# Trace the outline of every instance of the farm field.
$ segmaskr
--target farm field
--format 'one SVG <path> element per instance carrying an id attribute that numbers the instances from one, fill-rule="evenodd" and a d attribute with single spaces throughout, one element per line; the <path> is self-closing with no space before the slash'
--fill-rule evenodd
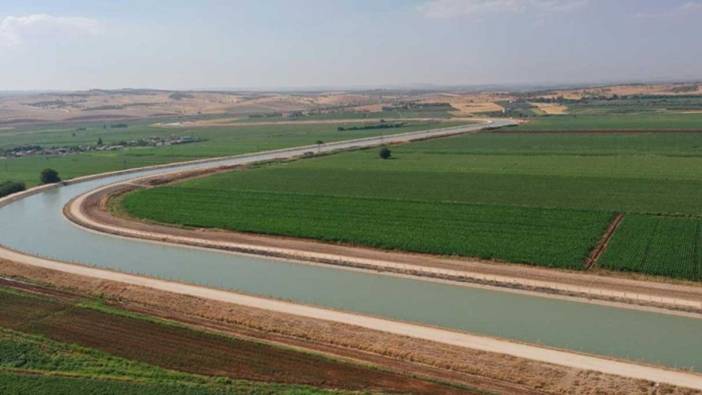
<path id="1" fill-rule="evenodd" d="M 649 112 L 615 113 L 589 113 L 557 115 L 532 118 L 529 122 L 514 129 L 516 131 L 550 131 L 554 132 L 573 131 L 653 131 L 702 131 L 702 113 L 685 113 L 681 111 L 676 113 L 672 112 Z"/>
<path id="2" fill-rule="evenodd" d="M 31 293 L 0 285 L 0 309 L 5 313 L 0 316 L 0 388 L 4 394 L 19 391 L 28 385 L 27 376 L 35 379 L 47 393 L 76 393 L 79 389 L 88 393 L 123 393 L 164 393 L 187 394 L 274 393 L 306 394 L 329 393 L 326 389 L 334 389 L 334 393 L 342 393 L 346 390 L 365 390 L 431 393 L 452 388 L 375 368 L 343 362 L 313 354 L 241 339 L 202 332 L 171 322 L 105 305 L 100 300 L 87 300 L 73 296 Z"/>
<path id="3" fill-rule="evenodd" d="M 134 215 L 169 223 L 311 238 L 391 249 L 449 255 L 476 256 L 486 259 L 498 259 L 525 263 L 538 262 L 545 265 L 579 269 L 582 264 L 582 258 L 592 248 L 607 225 L 611 215 L 605 212 L 561 210 L 461 204 L 457 203 L 345 197 L 252 191 L 219 191 L 215 189 L 193 189 L 166 187 L 129 195 L 123 203 L 127 211 Z M 149 204 L 156 200 L 160 201 L 158 205 Z"/>
<path id="4" fill-rule="evenodd" d="M 316 394 L 338 394 L 342 392 L 259 384 L 241 385 L 177 385 L 165 383 L 133 382 L 118 381 L 111 378 L 104 379 L 85 377 L 64 377 L 53 374 L 49 375 L 44 375 L 23 371 L 18 374 L 14 374 L 0 370 L 0 392 L 7 395 L 20 395 L 24 394 L 43 395 L 70 395 L 74 394 L 93 395 L 111 394 L 130 395 L 220 395 L 265 394 L 309 395 Z"/>
<path id="5" fill-rule="evenodd" d="M 142 122 L 130 124 L 128 128 L 104 129 L 102 124 L 91 125 L 80 131 L 73 127 L 61 127 L 0 132 L 0 150 L 30 144 L 44 147 L 86 145 L 95 145 L 100 138 L 105 145 L 117 144 L 121 141 L 151 137 L 190 136 L 205 140 L 193 143 L 156 147 L 133 147 L 125 150 L 107 151 L 94 151 L 62 156 L 32 156 L 17 158 L 0 159 L 0 181 L 22 181 L 29 187 L 39 183 L 38 174 L 43 168 L 55 168 L 63 179 L 67 179 L 90 174 L 165 163 L 239 154 L 243 153 L 301 145 L 314 144 L 318 141 L 328 142 L 387 134 L 394 134 L 459 124 L 452 122 L 439 123 L 433 122 L 407 122 L 404 126 L 390 129 L 377 129 L 338 131 L 336 127 L 359 124 L 337 123 L 308 125 L 257 125 L 198 128 L 163 128 Z"/>
<path id="6" fill-rule="evenodd" d="M 702 281 L 702 218 L 684 218 L 660 216 L 638 215 L 627 215 L 624 219 L 611 241 L 607 250 L 599 263 L 602 267 L 614 270 L 647 273 L 676 278 Z"/>
<path id="7" fill-rule="evenodd" d="M 498 131 L 420 142 L 392 147 L 392 160 L 380 160 L 376 150 L 366 150 L 263 166 L 247 171 L 237 171 L 184 182 L 171 186 L 133 192 L 124 198 L 123 205 L 129 214 L 159 222 L 312 238 L 330 241 L 439 254 L 467 256 L 579 270 L 615 212 L 630 214 L 671 215 L 696 218 L 702 215 L 702 134 L 667 132 L 626 133 L 515 133 Z M 650 274 L 697 280 L 699 276 L 684 268 L 679 274 L 639 266 L 636 270 Z M 623 271 L 630 257 L 611 255 L 601 267 Z"/>
<path id="8" fill-rule="evenodd" d="M 563 104 L 567 104 L 571 113 L 584 115 L 589 114 L 595 115 L 598 114 L 641 114 L 652 115 L 657 112 L 659 116 L 664 113 L 681 113 L 699 111 L 702 107 L 702 95 L 694 94 L 662 95 L 654 95 L 648 94 L 616 96 L 595 96 L 584 97 L 576 101 L 567 101 Z"/>

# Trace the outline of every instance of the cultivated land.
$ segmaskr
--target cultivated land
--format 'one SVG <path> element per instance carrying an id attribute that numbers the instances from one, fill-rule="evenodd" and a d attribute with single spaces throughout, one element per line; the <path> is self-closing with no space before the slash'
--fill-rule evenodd
<path id="1" fill-rule="evenodd" d="M 592 114 L 588 113 L 570 114 L 537 118 L 515 129 L 515 131 L 546 131 L 551 132 L 578 131 L 582 132 L 647 131 L 653 132 L 660 131 L 693 131 L 702 132 L 702 113 L 666 112 L 647 112 L 639 113 L 635 112 L 622 114 L 606 112 Z"/>
<path id="2" fill-rule="evenodd" d="M 616 231 L 598 268 L 638 272 L 690 280 L 701 280 L 698 223 L 702 208 L 699 198 L 702 188 L 702 133 L 679 132 L 683 125 L 698 126 L 696 115 L 667 115 L 669 130 L 631 133 L 647 123 L 645 118 L 630 117 L 615 123 L 601 117 L 581 116 L 561 121 L 579 131 L 610 127 L 607 133 L 580 133 L 525 130 L 533 125 L 392 147 L 393 160 L 380 160 L 375 149 L 266 166 L 135 192 L 123 198 L 123 209 L 135 216 L 165 223 L 312 238 L 330 241 L 436 254 L 466 256 L 573 269 L 586 269 L 589 255 L 618 211 L 624 213 L 620 234 Z M 662 231 L 636 232 L 637 220 L 667 225 Z M 557 122 L 563 115 L 532 122 Z M 658 216 L 672 217 L 661 221 Z"/>
<path id="3" fill-rule="evenodd" d="M 106 147 L 123 141 L 135 140 L 147 137 L 192 136 L 205 141 L 185 144 L 155 147 L 132 147 L 121 150 L 88 152 L 58 156 L 32 156 L 17 158 L 0 159 L 0 181 L 23 181 L 29 186 L 39 184 L 38 174 L 43 169 L 49 167 L 57 170 L 62 178 L 67 179 L 102 172 L 211 157 L 225 156 L 257 151 L 303 145 L 313 145 L 318 141 L 328 142 L 394 133 L 400 133 L 458 124 L 453 122 L 409 121 L 399 127 L 384 129 L 372 129 L 337 131 L 338 127 L 358 126 L 358 123 L 338 122 L 323 124 L 306 124 L 298 125 L 289 122 L 285 124 L 256 126 L 252 125 L 198 128 L 165 128 L 153 126 L 150 122 L 130 124 L 128 128 L 103 129 L 103 125 L 80 126 L 86 129 L 77 132 L 75 127 L 42 128 L 34 130 L 0 132 L 0 150 L 30 144 L 45 147 L 84 145 L 95 145 L 100 138 Z M 377 126 L 378 121 L 369 123 Z"/>
<path id="4" fill-rule="evenodd" d="M 348 324 L 335 323 L 311 319 L 279 312 L 272 312 L 252 307 L 211 300 L 106 280 L 87 277 L 4 261 L 0 267 L 0 274 L 56 286 L 90 295 L 98 295 L 126 308 L 227 333 L 247 335 L 312 349 L 320 349 L 362 360 L 370 360 L 377 364 L 390 364 L 393 368 L 466 383 L 497 393 L 562 393 L 566 391 L 577 393 L 649 393 L 657 391 L 674 394 L 690 394 L 696 391 L 648 381 L 631 379 L 584 370 L 568 368 L 495 353 L 481 351 L 392 334 Z"/>
<path id="5" fill-rule="evenodd" d="M 29 284 L 0 281 L 0 307 L 4 313 L 0 318 L 0 388 L 5 393 L 15 393 L 34 386 L 46 393 L 86 391 L 100 393 L 154 393 L 197 394 L 264 393 L 314 394 L 331 393 L 319 388 L 296 385 L 303 384 L 330 389 L 364 390 L 423 393 L 446 393 L 471 392 L 468 388 L 438 384 L 367 366 L 244 339 L 218 335 L 197 330 L 172 322 L 106 305 L 99 299 L 87 299 L 75 294 Z M 281 384 L 261 384 L 262 380 Z"/>
<path id="6" fill-rule="evenodd" d="M 517 262 L 533 262 L 578 269 L 589 246 L 595 244 L 611 216 L 606 213 L 535 209 L 386 199 L 346 197 L 258 191 L 221 191 L 214 188 L 185 189 L 190 187 L 164 187 L 136 193 L 125 197 L 124 208 L 133 215 L 163 222 L 263 233 L 312 238 L 329 241 L 359 244 L 382 248 L 449 255 L 478 256 L 486 259 L 495 258 Z M 159 206 L 152 205 L 152 201 L 159 201 Z"/>

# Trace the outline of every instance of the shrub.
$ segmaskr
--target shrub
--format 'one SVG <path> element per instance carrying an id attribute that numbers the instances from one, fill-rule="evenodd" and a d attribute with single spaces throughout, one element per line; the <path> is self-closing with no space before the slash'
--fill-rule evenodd
<path id="1" fill-rule="evenodd" d="M 381 159 L 389 159 L 391 156 L 391 150 L 386 147 L 382 147 L 379 152 L 379 155 Z"/>
<path id="2" fill-rule="evenodd" d="M 24 183 L 15 181 L 7 181 L 5 182 L 0 182 L 0 197 L 6 196 L 11 194 L 25 190 L 26 188 Z"/>
<path id="3" fill-rule="evenodd" d="M 48 168 L 43 170 L 42 171 L 40 175 L 40 181 L 44 184 L 46 184 L 60 182 L 61 180 L 57 171 L 53 169 Z"/>

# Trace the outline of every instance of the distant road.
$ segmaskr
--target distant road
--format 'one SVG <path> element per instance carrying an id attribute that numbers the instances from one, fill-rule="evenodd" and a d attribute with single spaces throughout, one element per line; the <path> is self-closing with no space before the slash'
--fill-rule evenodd
<path id="1" fill-rule="evenodd" d="M 408 122 L 412 121 L 427 122 L 431 121 L 442 122 L 460 122 L 483 121 L 475 118 L 443 118 L 421 117 L 403 118 L 389 117 L 387 118 L 358 118 L 336 119 L 295 120 L 283 120 L 271 121 L 267 120 L 255 121 L 240 121 L 236 118 L 230 118 L 206 120 L 158 123 L 153 124 L 151 126 L 168 128 L 177 127 L 189 128 L 198 127 L 227 126 L 233 127 L 240 126 L 260 126 L 283 125 L 305 125 L 328 124 L 351 123 L 366 123 L 386 121 L 387 122 Z"/>

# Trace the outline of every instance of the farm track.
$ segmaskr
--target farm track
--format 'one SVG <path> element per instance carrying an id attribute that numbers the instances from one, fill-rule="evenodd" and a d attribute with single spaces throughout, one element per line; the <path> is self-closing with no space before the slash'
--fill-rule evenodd
<path id="1" fill-rule="evenodd" d="M 595 247 L 588 256 L 585 263 L 586 269 L 590 269 L 597 264 L 599 258 L 603 255 L 607 248 L 609 242 L 624 218 L 624 213 L 615 213 L 611 221 L 602 237 L 599 241 Z"/>

